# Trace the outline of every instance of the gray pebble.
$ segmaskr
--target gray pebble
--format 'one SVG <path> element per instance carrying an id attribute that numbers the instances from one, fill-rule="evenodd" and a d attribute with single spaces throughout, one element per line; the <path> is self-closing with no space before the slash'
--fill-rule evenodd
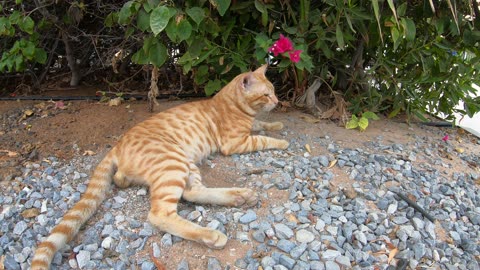
<path id="1" fill-rule="evenodd" d="M 208 260 L 207 269 L 210 270 L 222 270 L 222 268 L 219 261 L 215 258 L 211 257 Z"/>

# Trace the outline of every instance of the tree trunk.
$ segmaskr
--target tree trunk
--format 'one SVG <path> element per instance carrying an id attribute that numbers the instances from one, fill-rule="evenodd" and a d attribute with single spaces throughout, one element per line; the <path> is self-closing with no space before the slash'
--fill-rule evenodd
<path id="1" fill-rule="evenodd" d="M 62 31 L 62 39 L 65 45 L 66 57 L 68 65 L 71 71 L 71 75 L 70 86 L 71 86 L 75 87 L 79 85 L 81 79 L 81 75 L 80 70 L 76 62 L 73 51 L 70 45 L 66 31 Z"/>

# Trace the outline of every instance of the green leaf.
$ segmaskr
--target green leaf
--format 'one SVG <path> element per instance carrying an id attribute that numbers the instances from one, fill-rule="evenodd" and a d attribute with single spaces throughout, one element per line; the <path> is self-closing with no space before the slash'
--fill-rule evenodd
<path id="1" fill-rule="evenodd" d="M 268 13 L 267 8 L 264 3 L 258 0 L 255 0 L 254 3 L 255 7 L 259 12 L 263 14 L 264 13 Z"/>
<path id="2" fill-rule="evenodd" d="M 186 12 L 192 19 L 198 25 L 202 22 L 205 17 L 205 13 L 203 9 L 199 7 L 198 7 L 187 8 Z"/>
<path id="3" fill-rule="evenodd" d="M 416 28 L 415 24 L 413 20 L 409 18 L 402 18 L 402 24 L 405 30 L 405 34 L 407 41 L 414 41 L 416 34 Z"/>
<path id="4" fill-rule="evenodd" d="M 353 114 L 351 120 L 349 120 L 346 124 L 346 129 L 354 129 L 358 127 L 358 118 L 354 115 Z"/>
<path id="5" fill-rule="evenodd" d="M 114 12 L 113 12 L 109 14 L 108 14 L 106 18 L 104 23 L 106 27 L 113 27 L 119 19 L 118 13 Z"/>
<path id="6" fill-rule="evenodd" d="M 361 131 L 367 130 L 365 129 L 368 127 L 369 123 L 368 119 L 363 117 L 361 117 L 358 122 L 358 126 Z"/>
<path id="7" fill-rule="evenodd" d="M 177 28 L 177 35 L 179 39 L 179 42 L 188 39 L 191 35 L 192 31 L 192 27 L 188 20 L 185 18 L 178 23 Z"/>
<path id="8" fill-rule="evenodd" d="M 33 34 L 34 27 L 34 23 L 33 19 L 29 16 L 25 16 L 19 25 L 20 29 L 25 32 L 29 34 Z"/>
<path id="9" fill-rule="evenodd" d="M 141 9 L 138 14 L 137 19 L 137 26 L 140 30 L 145 31 L 149 29 L 150 29 L 150 13 L 148 13 L 143 9 Z"/>
<path id="10" fill-rule="evenodd" d="M 374 11 L 375 19 L 376 17 L 377 24 L 379 31 L 380 37 L 383 44 L 383 37 L 381 25 L 380 19 L 379 6 L 378 0 L 372 0 L 372 3 Z"/>
<path id="11" fill-rule="evenodd" d="M 25 47 L 22 48 L 22 53 L 28 60 L 32 60 L 34 58 L 35 54 L 35 46 L 32 42 L 28 42 Z"/>
<path id="12" fill-rule="evenodd" d="M 149 49 L 148 53 L 148 57 L 150 61 L 153 65 L 157 67 L 161 67 L 164 64 L 168 57 L 168 51 L 165 45 L 159 41 L 157 39 L 157 42 L 150 48 Z"/>
<path id="13" fill-rule="evenodd" d="M 399 17 L 403 17 L 406 13 L 407 7 L 407 2 L 406 2 L 402 3 L 402 4 L 398 6 L 397 10 L 397 14 Z"/>
<path id="14" fill-rule="evenodd" d="M 231 0 L 210 0 L 210 2 L 218 11 L 220 15 L 221 16 L 223 17 L 228 9 L 231 3 Z"/>
<path id="15" fill-rule="evenodd" d="M 375 120 L 379 120 L 379 117 L 374 113 L 370 111 L 366 111 L 368 112 L 364 112 L 362 115 L 362 117 L 369 119 Z"/>
<path id="16" fill-rule="evenodd" d="M 210 96 L 217 91 L 220 90 L 221 86 L 221 81 L 217 79 L 208 82 L 205 86 L 204 90 L 206 95 L 209 96 Z"/>
<path id="17" fill-rule="evenodd" d="M 22 3 L 24 1 L 22 0 L 15 0 L 15 2 L 17 5 Z"/>
<path id="18" fill-rule="evenodd" d="M 340 49 L 343 50 L 345 45 L 344 40 L 344 38 L 343 33 L 339 24 L 337 24 L 336 27 L 336 37 L 337 43 Z"/>
<path id="19" fill-rule="evenodd" d="M 131 10 L 132 4 L 135 2 L 133 1 L 129 1 L 125 3 L 118 14 L 118 23 L 122 25 L 128 24 L 130 16 L 132 15 Z"/>
<path id="20" fill-rule="evenodd" d="M 177 26 L 175 20 L 170 20 L 166 28 L 165 27 L 165 31 L 168 37 L 172 42 L 177 43 L 179 42 L 177 32 Z"/>
<path id="21" fill-rule="evenodd" d="M 398 29 L 396 27 L 392 27 L 391 29 L 392 39 L 394 43 L 394 51 L 398 48 L 399 44 L 400 33 Z"/>
<path id="22" fill-rule="evenodd" d="M 398 115 L 398 114 L 401 110 L 401 107 L 397 107 L 397 108 L 393 110 L 393 111 L 388 114 L 388 118 L 392 118 Z"/>
<path id="23" fill-rule="evenodd" d="M 43 48 L 36 48 L 35 51 L 35 61 L 41 64 L 45 64 L 47 60 L 47 54 Z"/>
<path id="24" fill-rule="evenodd" d="M 159 6 L 154 9 L 151 14 L 150 19 L 150 26 L 155 36 L 157 35 L 164 30 L 168 23 L 171 17 L 173 16 L 170 11 L 168 7 L 164 6 Z"/>
<path id="25" fill-rule="evenodd" d="M 139 64 L 147 64 L 149 63 L 149 59 L 145 53 L 146 52 L 142 49 L 139 49 L 134 55 L 133 53 L 132 60 L 133 62 Z"/>
<path id="26" fill-rule="evenodd" d="M 19 11 L 15 10 L 15 12 L 14 10 L 10 16 L 9 15 L 9 20 L 11 24 L 17 24 L 21 22 L 21 13 Z"/>

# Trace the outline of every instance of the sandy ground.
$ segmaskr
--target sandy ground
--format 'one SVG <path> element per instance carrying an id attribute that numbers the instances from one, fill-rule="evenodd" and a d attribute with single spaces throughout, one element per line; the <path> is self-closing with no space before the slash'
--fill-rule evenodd
<path id="1" fill-rule="evenodd" d="M 147 110 L 146 101 L 128 101 L 117 106 L 112 106 L 92 101 L 65 102 L 64 104 L 45 101 L 0 102 L 0 169 L 0 181 L 21 174 L 13 168 L 17 165 L 53 156 L 68 160 L 77 155 L 104 155 L 129 128 L 152 115 Z M 381 136 L 384 144 L 398 143 L 405 144 L 415 141 L 414 136 L 427 136 L 440 141 L 445 133 L 449 134 L 453 142 L 467 151 L 478 151 L 477 138 L 455 128 L 444 128 L 440 133 L 438 128 L 407 124 L 397 119 L 392 120 L 383 118 L 372 122 L 365 132 L 354 130 L 347 130 L 328 120 L 312 123 L 303 119 L 303 113 L 293 109 L 285 111 L 278 110 L 261 116 L 262 120 L 283 122 L 289 132 L 289 137 L 301 135 L 310 147 L 312 155 L 329 154 L 328 150 L 315 142 L 315 138 L 328 136 L 343 148 L 355 148 L 376 140 Z M 205 269 L 209 255 L 221 260 L 222 265 L 231 265 L 233 270 L 235 260 L 244 256 L 251 246 L 236 240 L 230 240 L 224 250 L 210 250 L 201 245 L 187 241 L 181 241 L 168 250 L 162 250 L 161 262 L 169 269 L 174 269 L 182 258 L 187 258 L 191 269 Z M 244 184 L 237 181 L 239 175 L 231 158 L 216 155 L 213 163 L 218 164 L 213 168 L 205 165 L 201 167 L 206 185 L 214 187 L 243 186 Z M 134 198 L 124 210 L 125 215 L 146 216 L 148 201 Z M 352 183 L 346 174 L 336 166 L 330 169 L 337 175 L 332 182 L 333 188 L 348 188 Z M 287 201 L 287 192 L 271 189 L 268 200 L 262 204 L 280 204 Z M 458 158 L 445 156 L 445 160 L 453 165 L 452 169 L 441 168 L 446 174 L 464 170 L 465 166 Z M 155 113 L 160 111 L 186 101 L 161 101 L 159 106 L 155 107 Z M 256 210 L 259 216 L 268 214 L 260 208 Z M 161 235 L 151 237 L 149 241 L 159 241 Z M 75 241 L 81 242 L 81 233 Z M 267 134 L 275 137 L 275 132 Z M 137 204 L 142 204 L 140 212 Z M 151 252 L 147 247 L 143 252 Z M 422 162 L 421 156 L 417 162 Z"/>

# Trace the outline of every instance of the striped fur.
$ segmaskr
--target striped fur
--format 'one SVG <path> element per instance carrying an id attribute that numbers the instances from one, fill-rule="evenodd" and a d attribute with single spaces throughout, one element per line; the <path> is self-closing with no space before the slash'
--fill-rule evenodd
<path id="1" fill-rule="evenodd" d="M 268 149 L 287 149 L 288 141 L 250 134 L 251 130 L 280 130 L 283 126 L 281 122 L 269 123 L 253 120 L 258 111 L 268 111 L 274 108 L 278 101 L 275 95 L 273 86 L 265 76 L 265 65 L 252 72 L 240 74 L 211 99 L 184 104 L 162 112 L 137 125 L 127 132 L 118 143 L 105 157 L 94 171 L 85 193 L 77 204 L 67 212 L 59 224 L 53 229 L 51 233 L 37 248 L 31 266 L 34 270 L 49 269 L 53 255 L 75 236 L 82 224 L 90 218 L 103 200 L 112 180 L 118 186 L 124 188 L 132 184 L 141 184 L 148 185 L 150 189 L 151 208 L 148 217 L 149 221 L 161 230 L 186 239 L 202 243 L 211 248 L 224 248 L 228 237 L 219 231 L 203 227 L 184 219 L 177 214 L 177 204 L 181 198 L 193 202 L 231 206 L 251 206 L 257 203 L 257 194 L 252 190 L 245 188 L 207 188 L 202 184 L 200 172 L 196 164 L 211 153 L 218 151 L 226 155 Z"/>

